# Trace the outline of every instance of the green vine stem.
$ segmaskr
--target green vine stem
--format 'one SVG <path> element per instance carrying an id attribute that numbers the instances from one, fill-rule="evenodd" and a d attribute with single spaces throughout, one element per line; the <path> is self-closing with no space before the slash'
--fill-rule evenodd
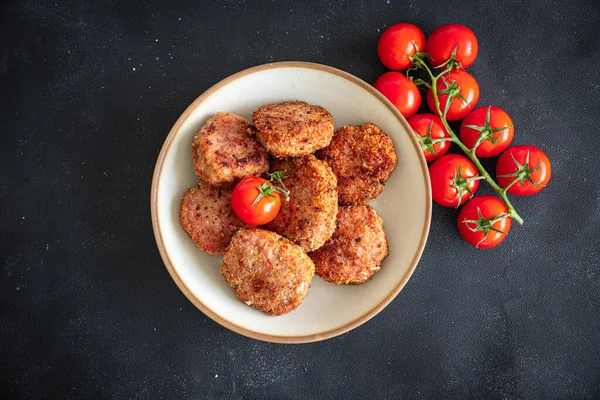
<path id="1" fill-rule="evenodd" d="M 493 189 L 506 205 L 508 210 L 508 215 L 520 224 L 523 224 L 523 220 L 513 207 L 508 198 L 507 191 L 510 186 L 503 189 L 494 181 L 475 155 L 475 149 L 469 149 L 464 145 L 453 131 L 447 122 L 445 113 L 441 111 L 437 88 L 437 80 L 449 71 L 447 68 L 435 77 L 428 65 L 421 59 L 425 53 L 417 53 L 413 58 L 414 63 L 427 72 L 431 80 L 430 87 L 432 91 L 437 112 L 451 137 L 451 142 L 455 143 L 467 156 L 474 164 L 483 178 Z"/>

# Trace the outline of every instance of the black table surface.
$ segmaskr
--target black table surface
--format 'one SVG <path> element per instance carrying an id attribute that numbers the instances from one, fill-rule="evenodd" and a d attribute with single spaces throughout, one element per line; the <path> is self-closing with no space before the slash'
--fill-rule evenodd
<path id="1" fill-rule="evenodd" d="M 208 399 L 419 398 L 558 398 L 600 398 L 600 207 L 598 119 L 600 115 L 600 3 L 596 1 L 561 2 L 493 1 L 436 2 L 430 1 L 286 1 L 144 2 L 32 0 L 4 2 L 0 9 L 0 367 L 1 398 L 204 398 Z M 494 104 L 510 112 L 516 128 L 514 144 L 532 144 L 544 149 L 553 163 L 553 176 L 549 186 L 536 196 L 512 198 L 526 224 L 514 227 L 505 242 L 491 251 L 472 248 L 456 232 L 456 210 L 434 206 L 429 239 L 417 269 L 401 294 L 379 314 L 357 329 L 325 341 L 301 345 L 272 344 L 243 337 L 210 320 L 184 297 L 166 270 L 155 245 L 149 207 L 151 178 L 160 147 L 178 116 L 201 93 L 220 80 L 243 69 L 268 62 L 291 60 L 318 62 L 340 68 L 371 83 L 387 69 L 377 60 L 376 44 L 385 27 L 398 22 L 416 23 L 427 35 L 443 23 L 466 23 L 479 37 L 479 57 L 469 70 L 481 84 L 480 105 Z"/>

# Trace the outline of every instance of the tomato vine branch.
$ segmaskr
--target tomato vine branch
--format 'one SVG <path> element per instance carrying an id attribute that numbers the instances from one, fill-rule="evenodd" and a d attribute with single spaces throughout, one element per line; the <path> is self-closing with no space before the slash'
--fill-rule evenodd
<path id="1" fill-rule="evenodd" d="M 452 69 L 447 68 L 436 76 L 423 60 L 422 52 L 419 57 L 412 57 L 413 64 L 418 67 L 424 70 L 428 75 L 431 81 L 430 84 L 437 112 L 441 119 L 444 126 L 451 137 L 451 141 L 459 147 L 475 165 L 483 179 L 489 184 L 506 205 L 508 210 L 508 215 L 520 224 L 523 224 L 523 220 L 513 207 L 508 198 L 506 189 L 501 188 L 491 177 L 481 163 L 476 155 L 474 150 L 467 148 L 461 141 L 453 131 L 446 120 L 446 113 L 441 111 L 437 87 L 437 83 L 438 79 L 446 79 L 442 77 Z M 449 104 L 452 100 L 452 93 L 448 93 L 446 109 L 448 108 Z"/>

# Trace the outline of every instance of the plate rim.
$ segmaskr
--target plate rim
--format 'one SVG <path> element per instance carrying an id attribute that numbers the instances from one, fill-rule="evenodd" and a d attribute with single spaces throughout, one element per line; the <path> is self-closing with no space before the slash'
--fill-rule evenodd
<path id="1" fill-rule="evenodd" d="M 406 120 L 391 102 L 372 86 L 363 80 L 345 71 L 322 64 L 300 61 L 283 61 L 258 65 L 242 70 L 221 80 L 209 88 L 193 101 L 180 116 L 171 129 L 161 148 L 154 170 L 152 179 L 150 204 L 152 225 L 156 243 L 163 262 L 171 277 L 182 292 L 191 303 L 211 319 L 227 329 L 247 337 L 267 342 L 289 344 L 311 343 L 331 338 L 347 332 L 365 323 L 384 309 L 402 290 L 412 275 L 420 259 L 427 241 L 430 228 L 432 211 L 431 188 L 427 164 L 418 142 L 414 135 L 409 135 L 412 144 L 417 152 L 426 188 L 426 199 L 425 222 L 418 247 L 406 273 L 391 292 L 373 308 L 343 325 L 314 334 L 293 336 L 272 335 L 259 332 L 237 325 L 221 316 L 205 305 L 199 298 L 194 295 L 174 268 L 164 243 L 158 218 L 158 179 L 162 171 L 165 157 L 169 150 L 182 125 L 199 105 L 207 98 L 222 87 L 243 76 L 265 70 L 283 68 L 299 68 L 314 69 L 330 73 L 343 78 L 365 89 L 385 104 L 409 133 L 412 129 Z"/>

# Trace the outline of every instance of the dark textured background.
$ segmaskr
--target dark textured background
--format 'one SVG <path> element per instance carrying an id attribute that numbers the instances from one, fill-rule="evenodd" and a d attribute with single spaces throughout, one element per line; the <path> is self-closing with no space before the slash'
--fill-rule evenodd
<path id="1" fill-rule="evenodd" d="M 141 1 L 136 5 L 112 1 L 6 1 L 0 7 L 0 389 L 3 398 L 203 398 L 212 399 L 397 398 L 558 398 L 600 398 L 600 270 L 599 261 L 600 187 L 598 183 L 599 123 L 600 2 L 482 1 L 447 2 L 415 1 L 273 2 L 230 1 L 208 2 Z M 275 345 L 242 337 L 212 322 L 185 299 L 165 269 L 155 245 L 149 213 L 151 175 L 160 147 L 178 116 L 202 92 L 226 76 L 257 64 L 285 60 L 312 61 L 338 67 L 372 83 L 385 69 L 377 60 L 376 43 L 384 28 L 396 22 L 415 22 L 427 35 L 444 23 L 466 23 L 479 37 L 480 53 L 470 70 L 483 88 L 479 105 L 494 104 L 510 112 L 516 127 L 514 144 L 535 144 L 546 151 L 554 165 L 550 185 L 537 196 L 513 200 L 526 225 L 514 227 L 505 243 L 487 252 L 468 247 L 455 231 L 456 210 L 434 207 L 430 236 L 420 264 L 404 290 L 383 312 L 361 327 L 339 337 L 308 345 Z"/>

